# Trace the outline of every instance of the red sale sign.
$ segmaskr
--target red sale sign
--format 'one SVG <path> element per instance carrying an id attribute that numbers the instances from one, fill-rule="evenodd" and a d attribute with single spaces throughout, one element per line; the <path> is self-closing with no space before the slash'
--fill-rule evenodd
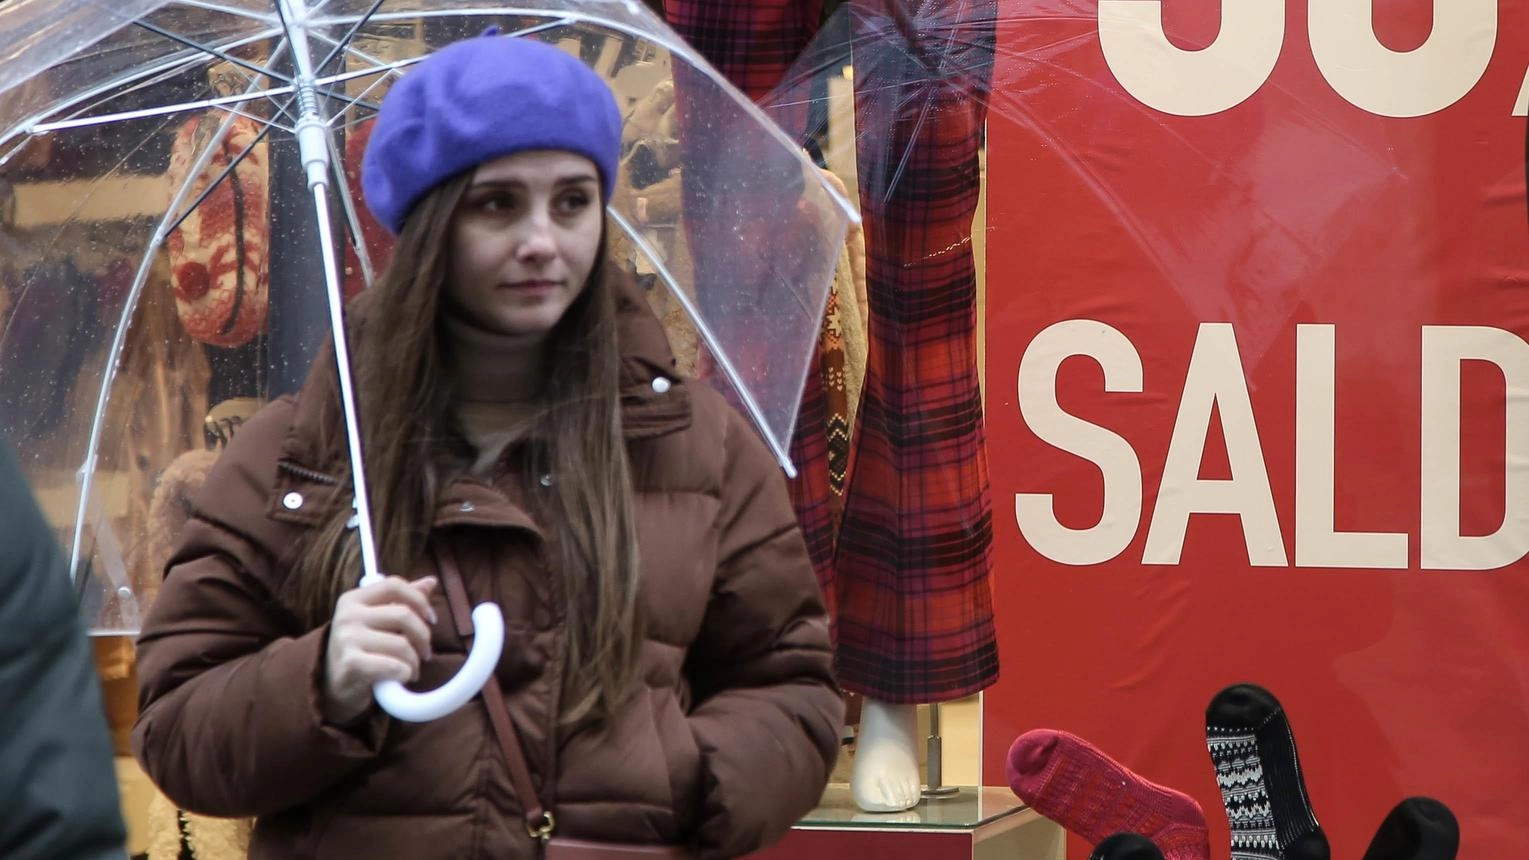
<path id="1" fill-rule="evenodd" d="M 1294 731 L 1312 806 L 1338 858 L 1359 858 L 1386 812 L 1406 796 L 1427 795 L 1447 803 L 1461 823 L 1461 858 L 1529 856 L 1529 326 L 1529 221 L 1524 175 L 1529 3 L 1522 0 L 1027 0 L 1001 5 L 988 157 L 987 415 L 995 517 L 995 595 L 1005 676 L 985 700 L 986 776 L 1001 783 L 1004 751 L 1019 732 L 1046 726 L 1081 735 L 1147 778 L 1191 793 L 1207 811 L 1214 853 L 1224 856 L 1228 828 L 1204 739 L 1204 707 L 1227 684 L 1255 682 L 1281 698 Z"/>

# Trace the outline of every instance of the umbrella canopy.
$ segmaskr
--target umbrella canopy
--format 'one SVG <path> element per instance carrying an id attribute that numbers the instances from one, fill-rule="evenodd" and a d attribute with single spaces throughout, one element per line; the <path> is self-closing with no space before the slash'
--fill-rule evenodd
<path id="1" fill-rule="evenodd" d="M 1101 4 L 1076 0 L 861 0 L 840 4 L 763 102 L 764 109 L 801 142 L 821 149 L 827 163 L 848 166 L 859 176 L 862 201 L 875 208 L 920 177 L 909 178 L 921 133 L 947 116 L 978 110 L 1056 153 L 1090 193 L 1111 208 L 1132 244 L 1147 253 L 1171 284 L 1189 284 L 1211 256 L 1228 272 L 1239 266 L 1269 272 L 1268 292 L 1280 300 L 1236 320 L 1254 330 L 1284 318 L 1277 304 L 1297 299 L 1275 273 L 1286 271 L 1292 261 L 1320 257 L 1321 236 L 1346 229 L 1350 201 L 1371 196 L 1400 173 L 1394 155 L 1382 144 L 1349 135 L 1321 120 L 1321 106 L 1309 103 L 1309 95 L 1272 84 L 1263 95 L 1281 109 L 1267 111 L 1268 132 L 1235 156 L 1210 151 L 1122 87 L 1106 85 L 1077 72 L 1077 54 L 1096 50 Z M 1209 214 L 1204 200 L 1189 194 L 1174 208 L 1124 194 L 1100 176 L 1092 153 L 1104 148 L 1122 164 L 1146 148 L 1177 153 L 1181 173 L 1171 182 L 1188 189 L 1210 182 L 1234 182 L 1246 192 L 1220 204 L 1225 210 Z M 1331 151 L 1343 168 L 1312 188 L 1266 187 L 1263 166 L 1291 151 Z M 1130 18 L 1113 29 L 1163 65 L 1211 46 L 1176 34 L 1183 47 L 1175 47 L 1150 20 Z M 1202 241 L 1208 222 L 1238 219 L 1267 223 L 1254 265 L 1234 243 Z M 1068 111 L 1036 109 L 1050 92 L 1065 85 L 1077 90 L 1078 102 Z M 1233 306 L 1206 306 L 1207 298 L 1186 287 L 1181 295 L 1207 318 L 1240 312 Z M 1112 110 L 1144 119 L 1131 138 L 1118 135 Z M 1259 59 L 1220 57 L 1224 74 L 1246 75 Z M 853 116 L 851 134 L 827 134 L 832 119 Z"/>
<path id="2" fill-rule="evenodd" d="M 0 65 L 0 391 L 7 405 L 0 420 L 72 553 L 77 586 L 95 632 L 134 633 L 151 597 L 190 490 L 217 448 L 261 402 L 297 387 L 327 334 L 339 330 L 341 298 L 363 288 L 385 262 L 390 240 L 359 200 L 360 158 L 377 104 L 391 83 L 433 49 L 497 25 L 507 37 L 541 39 L 573 52 L 606 78 L 628 116 L 620 178 L 609 208 L 618 260 L 646 284 L 683 365 L 711 377 L 749 414 L 788 470 L 787 446 L 833 271 L 853 209 L 821 176 L 797 145 L 638 1 L 600 0 L 502 4 L 462 0 L 12 0 L 0 7 L 0 39 L 10 47 Z M 364 473 L 357 472 L 363 555 L 370 555 Z M 706 243 L 691 240 L 686 223 L 706 223 Z M 683 91 L 688 114 L 676 117 L 675 90 Z M 746 154 L 724 143 L 749 140 Z"/>

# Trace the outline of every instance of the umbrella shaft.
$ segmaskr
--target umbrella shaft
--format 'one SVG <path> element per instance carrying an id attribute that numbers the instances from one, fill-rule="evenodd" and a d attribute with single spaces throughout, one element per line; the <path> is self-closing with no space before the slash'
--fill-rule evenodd
<path id="1" fill-rule="evenodd" d="M 329 209 L 327 181 L 319 181 L 312 186 L 330 315 L 331 332 L 333 341 L 349 450 L 358 533 L 363 566 L 362 584 L 382 577 L 378 562 L 364 461 L 358 408 L 354 388 L 343 310 L 343 296 L 337 273 Z"/>
<path id="2" fill-rule="evenodd" d="M 282 16 L 292 48 L 292 61 L 297 69 L 297 147 L 313 198 L 314 213 L 318 223 L 319 253 L 323 256 L 325 289 L 329 299 L 329 330 L 334 342 L 335 365 L 340 378 L 340 403 L 345 412 L 345 436 L 350 448 L 350 476 L 355 489 L 356 525 L 361 545 L 361 584 L 383 578 L 377 562 L 377 540 L 372 528 L 371 495 L 367 488 L 365 462 L 361 446 L 361 422 L 350 367 L 350 347 L 345 335 L 345 300 L 340 288 L 339 269 L 335 258 L 333 226 L 329 218 L 329 127 L 319 115 L 313 69 L 313 56 L 308 46 L 307 11 L 298 0 L 281 0 Z"/>

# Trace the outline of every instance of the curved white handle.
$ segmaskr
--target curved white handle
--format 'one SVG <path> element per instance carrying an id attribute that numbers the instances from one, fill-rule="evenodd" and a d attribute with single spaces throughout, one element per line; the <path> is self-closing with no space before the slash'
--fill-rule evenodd
<path id="1" fill-rule="evenodd" d="M 413 693 L 396 681 L 384 681 L 373 686 L 374 695 L 380 707 L 394 718 L 409 722 L 428 722 L 448 715 L 467 703 L 484 685 L 497 665 L 503 648 L 504 628 L 502 613 L 496 603 L 486 602 L 476 606 L 471 613 L 474 630 L 474 641 L 466 660 L 457 674 L 439 688 L 423 693 Z"/>

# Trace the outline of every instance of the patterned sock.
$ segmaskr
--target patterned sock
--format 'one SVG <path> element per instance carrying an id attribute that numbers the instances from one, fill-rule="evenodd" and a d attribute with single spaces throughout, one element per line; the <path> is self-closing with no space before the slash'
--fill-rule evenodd
<path id="1" fill-rule="evenodd" d="M 1206 711 L 1207 744 L 1231 828 L 1231 860 L 1329 860 L 1329 845 L 1309 805 L 1291 730 L 1279 702 L 1269 692 L 1255 685 L 1229 686 L 1214 697 Z"/>
<path id="2" fill-rule="evenodd" d="M 1118 833 L 1107 838 L 1096 846 L 1089 860 L 1164 860 L 1163 854 L 1152 841 L 1140 835 L 1132 833 Z"/>
<path id="3" fill-rule="evenodd" d="M 1459 843 L 1459 829 L 1455 817 L 1443 803 L 1427 797 L 1413 797 L 1405 800 L 1392 809 L 1382 823 L 1362 860 L 1455 860 Z"/>
<path id="4" fill-rule="evenodd" d="M 1098 843 L 1115 833 L 1131 833 L 1148 837 L 1168 860 L 1209 860 L 1209 833 L 1201 807 L 1186 794 L 1148 782 L 1082 739 L 1065 732 L 1037 728 L 1018 737 L 1009 751 L 1007 773 L 1012 790 L 1029 806 L 1091 843 Z"/>

